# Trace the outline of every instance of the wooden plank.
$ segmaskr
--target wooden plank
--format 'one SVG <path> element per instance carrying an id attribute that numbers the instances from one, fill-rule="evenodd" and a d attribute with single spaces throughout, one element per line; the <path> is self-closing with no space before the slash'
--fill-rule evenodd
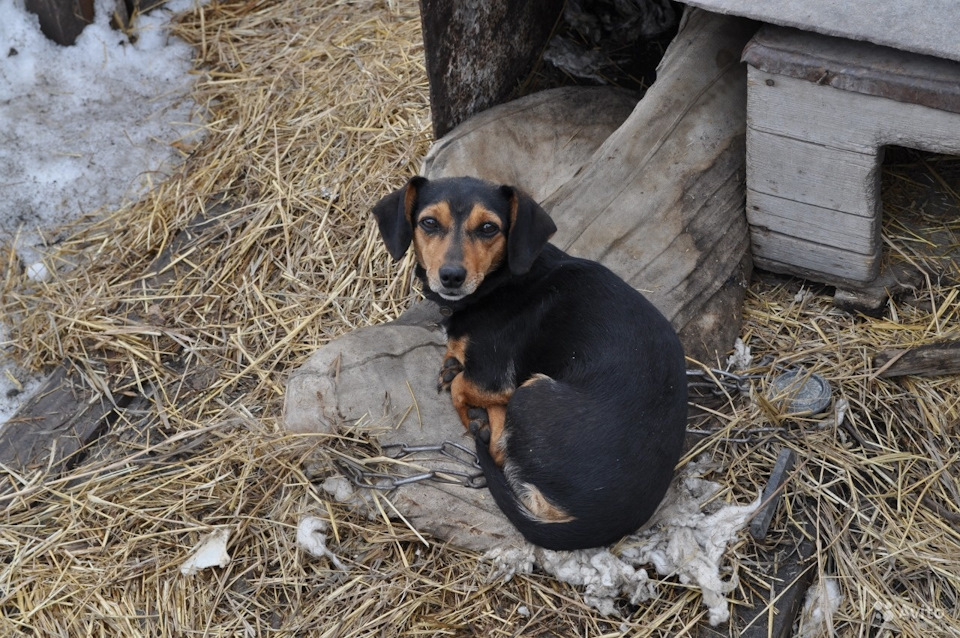
<path id="1" fill-rule="evenodd" d="M 739 615 L 745 626 L 739 634 L 741 638 L 787 638 L 791 635 L 793 626 L 815 572 L 816 561 L 811 559 L 816 548 L 814 540 L 815 526 L 808 521 L 805 525 L 805 532 L 797 542 L 782 544 L 777 550 L 772 562 L 774 567 L 771 579 L 771 589 L 768 599 L 762 607 L 742 610 Z"/>
<path id="2" fill-rule="evenodd" d="M 857 2 L 839 2 L 835 0 L 769 0 L 755 1 L 733 0 L 686 0 L 685 4 L 701 7 L 712 12 L 741 16 L 764 22 L 858 40 L 864 40 L 896 48 L 960 61 L 960 40 L 957 36 L 956 21 L 948 18 L 956 16 L 957 6 L 956 0 L 924 0 L 920 2 L 893 2 L 886 0 L 869 0 Z"/>
<path id="3" fill-rule="evenodd" d="M 507 0 L 476 0 L 472 2 L 451 2 L 447 0 L 420 0 L 420 7 L 427 74 L 429 78 L 431 110 L 435 138 L 439 138 L 471 115 L 517 96 L 518 88 L 530 73 L 539 59 L 564 4 L 553 0 L 532 0 L 528 2 L 511 2 Z"/>
<path id="4" fill-rule="evenodd" d="M 103 397 L 96 396 L 69 365 L 61 365 L 48 376 L 36 392 L 0 430 L 0 466 L 21 473 L 48 467 L 57 470 L 70 464 L 79 450 L 102 431 L 114 406 Z M 119 396 L 119 401 L 124 401 L 127 397 Z"/>
<path id="5" fill-rule="evenodd" d="M 793 469 L 796 455 L 792 449 L 784 447 L 779 454 L 767 483 L 763 490 L 761 498 L 762 506 L 751 522 L 749 529 L 751 536 L 757 540 L 765 539 L 771 522 L 782 499 L 779 493 L 787 478 L 788 473 Z"/>
<path id="6" fill-rule="evenodd" d="M 960 155 L 960 114 L 943 111 L 919 105 L 902 103 L 883 98 L 853 93 L 828 86 L 820 86 L 804 80 L 770 74 L 748 66 L 748 126 L 752 129 L 840 149 L 844 149 L 868 154 L 885 145 L 903 146 L 938 153 Z"/>
<path id="7" fill-rule="evenodd" d="M 846 91 L 925 106 L 938 110 L 960 113 L 960 63 L 935 57 L 916 54 L 874 44 L 820 35 L 806 31 L 779 28 L 768 25 L 759 31 L 745 48 L 742 59 L 749 65 L 768 73 L 800 79 L 819 85 L 829 86 Z"/>
<path id="8" fill-rule="evenodd" d="M 813 240 L 820 244 L 848 250 L 855 253 L 867 255 L 875 254 L 880 240 L 880 216 L 864 217 L 802 203 L 758 192 L 747 188 L 747 219 L 751 226 L 764 228 L 777 233 Z"/>
<path id="9" fill-rule="evenodd" d="M 855 287 L 874 280 L 879 273 L 880 259 L 880 249 L 873 255 L 862 255 L 799 238 L 772 232 L 762 228 L 754 228 L 751 233 L 755 265 L 776 272 L 804 276 L 830 283 L 849 284 Z"/>
<path id="10" fill-rule="evenodd" d="M 876 377 L 887 378 L 909 375 L 936 376 L 960 374 L 960 340 L 951 340 L 907 349 L 890 349 L 879 352 L 874 356 L 873 363 Z"/>
<path id="11" fill-rule="evenodd" d="M 839 149 L 747 128 L 747 183 L 752 190 L 807 204 L 872 218 L 879 214 L 879 157 L 876 153 L 870 154 Z"/>

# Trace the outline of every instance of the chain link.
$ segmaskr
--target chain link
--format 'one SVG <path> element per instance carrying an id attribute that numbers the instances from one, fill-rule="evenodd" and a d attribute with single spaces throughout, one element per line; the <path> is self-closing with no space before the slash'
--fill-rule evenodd
<path id="1" fill-rule="evenodd" d="M 686 370 L 689 388 L 695 388 L 707 391 L 716 396 L 736 393 L 745 394 L 749 392 L 752 382 L 763 378 L 768 375 L 757 373 L 753 374 L 739 373 L 713 368 L 702 368 Z M 761 369 L 771 367 L 782 372 L 790 368 L 788 366 L 774 365 L 775 356 L 771 355 L 766 355 L 753 365 L 752 369 Z"/>
<path id="2" fill-rule="evenodd" d="M 732 393 L 745 393 L 749 391 L 752 380 L 761 378 L 765 375 L 755 374 L 740 374 L 718 369 L 690 369 L 686 371 L 688 382 L 688 387 L 705 390 L 716 396 Z"/>
<path id="3" fill-rule="evenodd" d="M 417 465 L 432 461 L 451 461 L 460 465 L 463 469 L 444 467 L 411 474 L 393 473 L 369 470 L 363 465 L 350 459 L 342 458 L 336 463 L 346 478 L 357 487 L 387 491 L 410 484 L 426 481 L 462 486 L 475 489 L 486 487 L 486 482 L 475 453 L 463 445 L 450 441 L 445 441 L 439 444 L 421 445 L 412 445 L 404 443 L 388 444 L 381 446 L 389 459 L 397 461 L 432 453 L 437 456 L 418 460 Z M 396 464 L 408 468 L 409 464 Z"/>

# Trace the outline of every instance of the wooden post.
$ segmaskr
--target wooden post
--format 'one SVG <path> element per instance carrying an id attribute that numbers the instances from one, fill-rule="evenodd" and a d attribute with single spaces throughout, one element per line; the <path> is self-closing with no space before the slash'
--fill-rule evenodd
<path id="1" fill-rule="evenodd" d="M 25 0 L 25 8 L 39 17 L 41 30 L 46 37 L 62 45 L 72 45 L 85 27 L 93 21 L 94 15 L 94 0 Z"/>
<path id="2" fill-rule="evenodd" d="M 508 0 L 475 0 L 471 2 L 451 2 L 447 0 L 420 0 L 420 6 L 426 65 L 430 86 L 430 98 L 435 138 L 441 137 L 469 116 L 518 96 L 517 89 L 532 70 L 546 45 L 563 5 L 562 0 L 531 0 L 527 2 L 512 2 Z"/>

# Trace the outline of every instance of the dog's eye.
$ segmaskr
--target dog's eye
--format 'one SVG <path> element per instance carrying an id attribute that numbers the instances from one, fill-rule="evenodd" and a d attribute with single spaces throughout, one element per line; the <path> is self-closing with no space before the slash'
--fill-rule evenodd
<path id="1" fill-rule="evenodd" d="M 499 226 L 491 222 L 486 222 L 481 225 L 478 229 L 478 233 L 482 236 L 487 237 L 491 237 L 495 235 L 500 231 Z"/>
<path id="2" fill-rule="evenodd" d="M 419 221 L 419 226 L 424 230 L 428 232 L 432 232 L 439 229 L 439 222 L 435 218 L 429 217 L 425 217 Z"/>

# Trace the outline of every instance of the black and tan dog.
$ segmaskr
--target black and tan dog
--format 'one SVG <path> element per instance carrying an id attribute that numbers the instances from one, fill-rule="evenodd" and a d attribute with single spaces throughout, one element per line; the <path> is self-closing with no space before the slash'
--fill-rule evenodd
<path id="1" fill-rule="evenodd" d="M 687 411 L 687 390 L 683 352 L 672 326 L 648 300 L 602 265 L 568 255 L 546 242 L 557 228 L 546 212 L 531 199 L 510 186 L 498 186 L 473 178 L 413 179 L 373 208 L 384 243 L 394 259 L 402 258 L 412 241 L 426 296 L 438 302 L 446 315 L 448 350 L 440 372 L 439 388 L 450 390 L 459 417 L 477 438 L 477 452 L 490 490 L 499 507 L 530 542 L 551 549 L 569 550 L 610 544 L 641 526 L 657 508 L 669 484 L 682 447 Z"/>

